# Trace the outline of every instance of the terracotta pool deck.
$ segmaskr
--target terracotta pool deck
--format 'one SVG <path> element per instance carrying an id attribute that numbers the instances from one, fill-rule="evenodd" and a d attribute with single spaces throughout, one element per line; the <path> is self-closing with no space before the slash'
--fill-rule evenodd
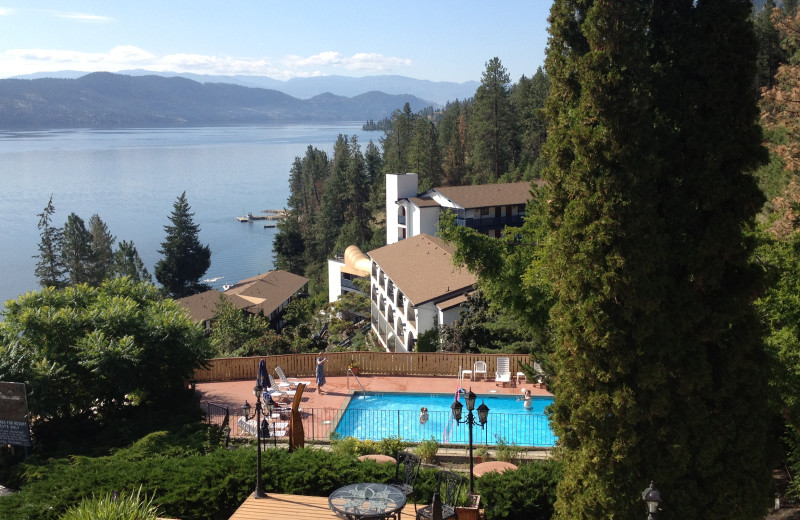
<path id="1" fill-rule="evenodd" d="M 357 378 L 366 391 L 381 392 L 402 392 L 455 393 L 459 386 L 458 378 L 454 377 L 383 376 L 362 374 Z M 339 409 L 350 394 L 362 389 L 353 377 L 332 376 L 327 378 L 321 395 L 313 378 L 307 378 L 312 383 L 304 391 L 301 402 L 302 408 L 318 408 Z M 252 380 L 198 383 L 196 388 L 203 403 L 212 402 L 238 410 L 246 400 L 253 405 L 255 374 Z M 528 388 L 534 396 L 550 396 L 551 394 L 544 389 L 523 381 L 516 387 L 514 377 L 511 385 L 504 386 L 496 384 L 491 378 L 487 381 L 481 380 L 477 381 L 463 380 L 463 388 L 470 389 L 478 396 L 496 394 L 521 395 L 522 389 Z"/>

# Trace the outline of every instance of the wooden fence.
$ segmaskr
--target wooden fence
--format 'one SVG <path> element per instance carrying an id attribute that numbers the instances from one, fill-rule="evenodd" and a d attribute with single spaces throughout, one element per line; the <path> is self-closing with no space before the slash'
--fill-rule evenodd
<path id="1" fill-rule="evenodd" d="M 325 367 L 325 373 L 329 376 L 343 376 L 352 362 L 358 363 L 360 372 L 372 375 L 403 376 L 459 376 L 459 368 L 472 369 L 475 361 L 485 361 L 487 365 L 487 376 L 493 379 L 497 366 L 497 357 L 507 357 L 510 361 L 510 370 L 513 377 L 517 371 L 522 371 L 519 365 L 532 363 L 528 354 L 474 354 L 452 353 L 399 353 L 377 352 L 332 352 L 324 354 L 328 360 Z M 293 377 L 314 377 L 315 373 L 317 353 L 237 358 L 217 358 L 211 360 L 209 368 L 195 371 L 194 378 L 197 382 L 222 381 L 249 379 L 255 380 L 259 361 L 264 358 L 271 374 L 275 366 L 280 366 L 287 375 Z"/>

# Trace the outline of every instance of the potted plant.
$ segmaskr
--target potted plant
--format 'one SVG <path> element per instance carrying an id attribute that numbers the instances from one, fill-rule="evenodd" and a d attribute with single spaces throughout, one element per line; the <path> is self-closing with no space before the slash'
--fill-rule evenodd
<path id="1" fill-rule="evenodd" d="M 355 376 L 359 375 L 360 369 L 360 362 L 356 360 L 352 359 L 351 359 L 348 365 L 348 367 L 352 372 Z"/>
<path id="2" fill-rule="evenodd" d="M 480 520 L 480 509 L 481 495 L 467 493 L 464 505 L 455 507 L 458 520 Z"/>

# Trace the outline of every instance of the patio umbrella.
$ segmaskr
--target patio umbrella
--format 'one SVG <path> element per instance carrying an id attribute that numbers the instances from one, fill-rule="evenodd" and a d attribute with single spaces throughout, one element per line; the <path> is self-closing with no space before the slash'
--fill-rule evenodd
<path id="1" fill-rule="evenodd" d="M 257 385 L 260 385 L 264 390 L 268 390 L 272 385 L 272 383 L 266 367 L 266 363 L 263 358 L 259 363 L 257 377 Z"/>

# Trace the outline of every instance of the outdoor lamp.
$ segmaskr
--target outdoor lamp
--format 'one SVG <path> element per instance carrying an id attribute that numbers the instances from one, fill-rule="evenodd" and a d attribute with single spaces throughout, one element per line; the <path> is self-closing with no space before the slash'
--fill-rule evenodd
<path id="1" fill-rule="evenodd" d="M 468 411 L 472 412 L 475 408 L 476 395 L 470 389 L 465 398 L 466 406 Z"/>
<path id="2" fill-rule="evenodd" d="M 454 418 L 456 421 L 460 421 L 462 416 L 462 412 L 463 406 L 460 402 L 461 401 L 454 400 L 453 404 L 451 406 L 452 413 Z"/>
<path id="3" fill-rule="evenodd" d="M 263 388 L 262 386 L 257 384 L 253 389 L 254 394 L 256 397 L 256 399 L 259 399 L 263 390 Z"/>
<path id="4" fill-rule="evenodd" d="M 647 504 L 648 520 L 654 520 L 659 509 L 659 506 L 662 501 L 659 491 L 654 487 L 654 483 L 652 480 L 650 484 L 642 493 L 642 500 Z"/>
<path id="5" fill-rule="evenodd" d="M 483 403 L 477 408 L 478 418 L 479 422 L 481 426 L 486 425 L 488 418 L 489 407 Z"/>
<path id="6" fill-rule="evenodd" d="M 489 408 L 483 402 L 478 408 L 478 421 L 476 422 L 473 412 L 475 408 L 476 395 L 470 389 L 465 396 L 468 415 L 465 420 L 461 421 L 463 405 L 457 400 L 452 403 L 451 408 L 453 417 L 457 423 L 462 423 L 467 424 L 469 436 L 468 438 L 469 444 L 469 493 L 474 494 L 473 456 L 473 426 L 478 425 L 483 428 L 487 421 Z"/>
<path id="7" fill-rule="evenodd" d="M 244 404 L 241 407 L 242 414 L 245 418 L 245 420 L 248 420 L 250 416 L 251 406 L 246 400 Z"/>

